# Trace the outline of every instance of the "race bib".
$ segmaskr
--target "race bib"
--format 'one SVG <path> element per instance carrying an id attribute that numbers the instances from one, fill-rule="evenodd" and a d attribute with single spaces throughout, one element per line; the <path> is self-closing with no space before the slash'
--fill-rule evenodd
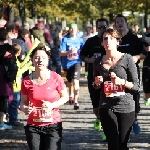
<path id="1" fill-rule="evenodd" d="M 77 53 L 69 53 L 71 54 L 67 55 L 67 59 L 70 60 L 78 59 L 79 58 L 79 54 Z"/>
<path id="2" fill-rule="evenodd" d="M 104 92 L 106 95 L 106 97 L 112 97 L 116 96 L 125 95 L 125 89 L 124 85 L 116 85 L 111 82 L 111 81 L 105 81 L 104 84 Z"/>
<path id="3" fill-rule="evenodd" d="M 101 56 L 101 53 L 94 53 L 94 57 L 97 58 Z"/>
<path id="4" fill-rule="evenodd" d="M 33 117 L 33 121 L 36 122 L 53 122 L 52 113 L 52 111 L 47 111 L 42 109 L 44 108 L 40 107 L 37 107 L 33 106 L 33 112 L 32 110 Z"/>

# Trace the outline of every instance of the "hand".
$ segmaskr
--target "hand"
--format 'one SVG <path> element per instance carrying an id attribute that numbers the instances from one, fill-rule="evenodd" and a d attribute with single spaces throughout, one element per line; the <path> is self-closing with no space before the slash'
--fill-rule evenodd
<path id="1" fill-rule="evenodd" d="M 103 77 L 102 76 L 99 76 L 95 77 L 95 82 L 96 86 L 99 86 L 103 81 Z"/>
<path id="2" fill-rule="evenodd" d="M 11 56 L 11 53 L 7 51 L 6 52 L 4 56 L 5 57 L 9 56 L 10 54 Z"/>
<path id="3" fill-rule="evenodd" d="M 52 102 L 51 104 L 49 101 L 42 100 L 43 104 L 42 105 L 43 110 L 48 111 L 48 110 L 52 110 L 53 108 Z"/>
<path id="4" fill-rule="evenodd" d="M 137 63 L 137 62 L 140 58 L 139 59 L 139 55 L 134 55 L 136 56 L 132 56 L 134 62 Z"/>
<path id="5" fill-rule="evenodd" d="M 91 63 L 93 63 L 95 59 L 95 56 L 91 56 L 93 57 L 89 58 L 88 62 Z"/>
<path id="6" fill-rule="evenodd" d="M 21 55 L 21 60 L 24 60 L 25 59 L 25 55 L 23 55 L 25 54 Z"/>
<path id="7" fill-rule="evenodd" d="M 111 78 L 111 82 L 116 85 L 124 85 L 125 84 L 125 80 L 118 77 L 116 75 L 114 72 L 111 72 L 110 76 Z"/>
<path id="8" fill-rule="evenodd" d="M 24 105 L 22 111 L 26 114 L 24 115 L 28 115 L 33 111 L 33 107 L 28 106 Z"/>
<path id="9" fill-rule="evenodd" d="M 71 50 L 72 50 L 72 53 L 77 53 L 78 49 L 73 47 Z"/>
<path id="10" fill-rule="evenodd" d="M 73 53 L 77 53 L 78 49 L 73 47 L 72 49 L 68 51 L 68 54 Z"/>
<path id="11" fill-rule="evenodd" d="M 90 58 L 86 58 L 83 60 L 87 63 L 93 63 L 95 59 L 95 57 L 93 56 Z"/>

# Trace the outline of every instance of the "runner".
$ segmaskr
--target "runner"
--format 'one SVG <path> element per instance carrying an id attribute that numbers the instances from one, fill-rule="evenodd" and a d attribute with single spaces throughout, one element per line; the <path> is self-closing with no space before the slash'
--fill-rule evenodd
<path id="1" fill-rule="evenodd" d="M 62 41 L 60 45 L 60 56 L 66 57 L 66 61 L 64 61 L 64 58 L 62 63 L 65 62 L 66 64 L 62 64 L 62 66 L 64 66 L 66 65 L 66 73 L 67 73 L 66 77 L 68 81 L 69 91 L 69 103 L 72 104 L 74 100 L 74 110 L 80 109 L 79 108 L 79 104 L 78 100 L 79 96 L 79 82 L 80 76 L 81 62 L 82 62 L 80 58 L 79 57 L 80 51 L 84 43 L 82 39 L 76 36 L 77 34 L 77 24 L 72 24 L 74 23 L 70 24 L 69 34 L 63 38 L 62 37 Z"/>
<path id="2" fill-rule="evenodd" d="M 103 56 L 96 59 L 94 63 L 94 72 L 95 80 L 94 85 L 97 89 L 101 87 L 100 101 L 99 104 L 100 108 L 99 113 L 103 129 L 108 141 L 108 150 L 129 150 L 127 145 L 133 122 L 135 118 L 135 103 L 133 99 L 132 93 L 139 91 L 138 75 L 136 71 L 136 66 L 132 58 L 129 54 L 125 54 L 117 51 L 117 47 L 120 41 L 120 35 L 116 30 L 112 29 L 107 29 L 101 37 L 101 42 L 104 47 L 106 51 L 106 55 Z"/>
<path id="3" fill-rule="evenodd" d="M 52 71 L 48 70 L 48 66 L 49 62 L 50 52 L 46 50 L 46 48 L 42 46 L 37 46 L 32 52 L 30 56 L 34 66 L 35 66 L 35 72 L 32 73 L 23 79 L 21 89 L 21 102 L 20 107 L 23 112 L 28 116 L 27 124 L 25 128 L 26 139 L 30 150 L 61 150 L 62 132 L 62 121 L 60 115 L 59 106 L 60 106 L 67 102 L 68 98 L 67 90 L 64 82 L 60 75 Z"/>
<path id="4" fill-rule="evenodd" d="M 80 57 L 84 62 L 88 63 L 88 78 L 87 76 L 88 82 L 88 87 L 90 95 L 91 101 L 92 101 L 93 111 L 96 116 L 96 119 L 94 123 L 94 129 L 98 131 L 101 129 L 101 124 L 99 118 L 99 110 L 98 110 L 100 95 L 100 89 L 94 89 L 92 85 L 93 81 L 93 63 L 96 57 L 97 57 L 101 56 L 105 54 L 105 50 L 101 44 L 100 42 L 100 38 L 101 34 L 105 31 L 108 26 L 108 21 L 106 19 L 102 18 L 101 18 L 96 21 L 96 25 L 98 34 L 93 37 L 89 38 L 85 43 L 80 53 Z"/>
<path id="5" fill-rule="evenodd" d="M 148 53 L 146 57 L 143 62 L 142 77 L 143 86 L 143 90 L 145 95 L 144 102 L 144 104 L 148 106 L 150 103 L 150 87 L 149 89 L 150 81 L 150 33 L 146 35 L 143 35 L 142 40 L 145 47 Z"/>
<path id="6" fill-rule="evenodd" d="M 118 49 L 120 52 L 130 54 L 132 56 L 137 68 L 138 75 L 139 81 L 140 79 L 140 69 L 139 67 L 140 59 L 144 59 L 145 58 L 145 54 L 143 50 L 143 45 L 141 40 L 136 35 L 131 32 L 129 32 L 126 16 L 125 18 L 122 14 L 118 14 L 115 19 L 115 23 L 114 25 L 117 30 L 120 34 L 122 38 L 121 39 L 122 42 L 121 43 L 118 48 Z M 137 116 L 140 110 L 140 106 L 139 102 L 140 96 L 140 92 L 136 93 L 133 93 L 133 95 L 135 102 L 135 120 L 133 124 L 133 131 L 135 134 L 139 134 L 140 132 L 140 127 L 138 123 Z"/>

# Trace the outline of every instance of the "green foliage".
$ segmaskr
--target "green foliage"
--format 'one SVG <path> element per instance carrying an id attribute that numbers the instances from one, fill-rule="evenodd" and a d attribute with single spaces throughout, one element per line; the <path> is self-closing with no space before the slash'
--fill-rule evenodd
<path id="1" fill-rule="evenodd" d="M 67 22 L 71 22 L 75 20 L 78 16 L 82 22 L 89 20 L 96 19 L 102 17 L 104 17 L 109 18 L 109 14 L 111 13 L 115 16 L 118 14 L 123 12 L 124 10 L 132 12 L 131 14 L 128 18 L 130 22 L 134 22 L 137 16 L 132 13 L 134 12 L 143 13 L 150 14 L 150 0 L 130 0 L 126 1 L 120 0 L 23 0 L 25 1 L 26 13 L 28 17 L 30 15 L 28 10 L 32 5 L 36 7 L 37 12 L 41 15 L 45 15 L 49 18 L 53 18 L 57 16 L 61 19 L 66 18 Z M 18 6 L 19 0 L 7 0 L 9 1 L 4 0 L 0 0 L 0 4 L 1 3 L 15 7 L 17 13 L 18 9 Z"/>

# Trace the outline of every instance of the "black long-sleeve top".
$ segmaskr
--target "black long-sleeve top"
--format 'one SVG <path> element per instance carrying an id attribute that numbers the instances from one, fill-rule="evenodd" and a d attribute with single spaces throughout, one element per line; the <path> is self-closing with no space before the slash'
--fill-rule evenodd
<path id="1" fill-rule="evenodd" d="M 102 63 L 100 61 L 101 58 L 96 59 L 94 63 L 94 76 L 103 76 L 103 83 L 101 84 L 101 88 L 99 106 L 101 108 L 105 108 L 113 110 L 114 112 L 127 113 L 131 112 L 135 110 L 135 102 L 133 99 L 133 92 L 138 92 L 140 87 L 139 86 L 138 77 L 136 69 L 136 66 L 133 60 L 131 55 L 125 53 L 113 69 L 110 69 L 108 70 L 104 68 Z M 128 90 L 130 89 L 125 88 L 125 95 L 118 96 L 112 97 L 106 97 L 105 93 L 104 92 L 104 84 L 102 84 L 106 81 L 111 81 L 110 76 L 110 72 L 114 72 L 119 78 L 124 79 L 128 81 L 133 83 L 133 85 L 132 89 Z"/>
<path id="2" fill-rule="evenodd" d="M 0 45 L 0 64 L 2 64 L 4 56 L 7 51 L 11 53 L 14 60 L 16 60 L 16 59 L 13 49 L 12 51 L 12 46 L 6 43 L 7 44 Z"/>
<path id="3" fill-rule="evenodd" d="M 96 34 L 94 37 L 88 38 L 81 50 L 80 53 L 80 58 L 83 62 L 86 57 L 90 58 L 96 54 L 100 56 L 100 55 L 102 56 L 106 53 L 104 48 L 101 44 L 100 39 Z M 93 63 L 90 63 L 88 66 L 88 76 L 91 78 L 93 78 Z"/>

